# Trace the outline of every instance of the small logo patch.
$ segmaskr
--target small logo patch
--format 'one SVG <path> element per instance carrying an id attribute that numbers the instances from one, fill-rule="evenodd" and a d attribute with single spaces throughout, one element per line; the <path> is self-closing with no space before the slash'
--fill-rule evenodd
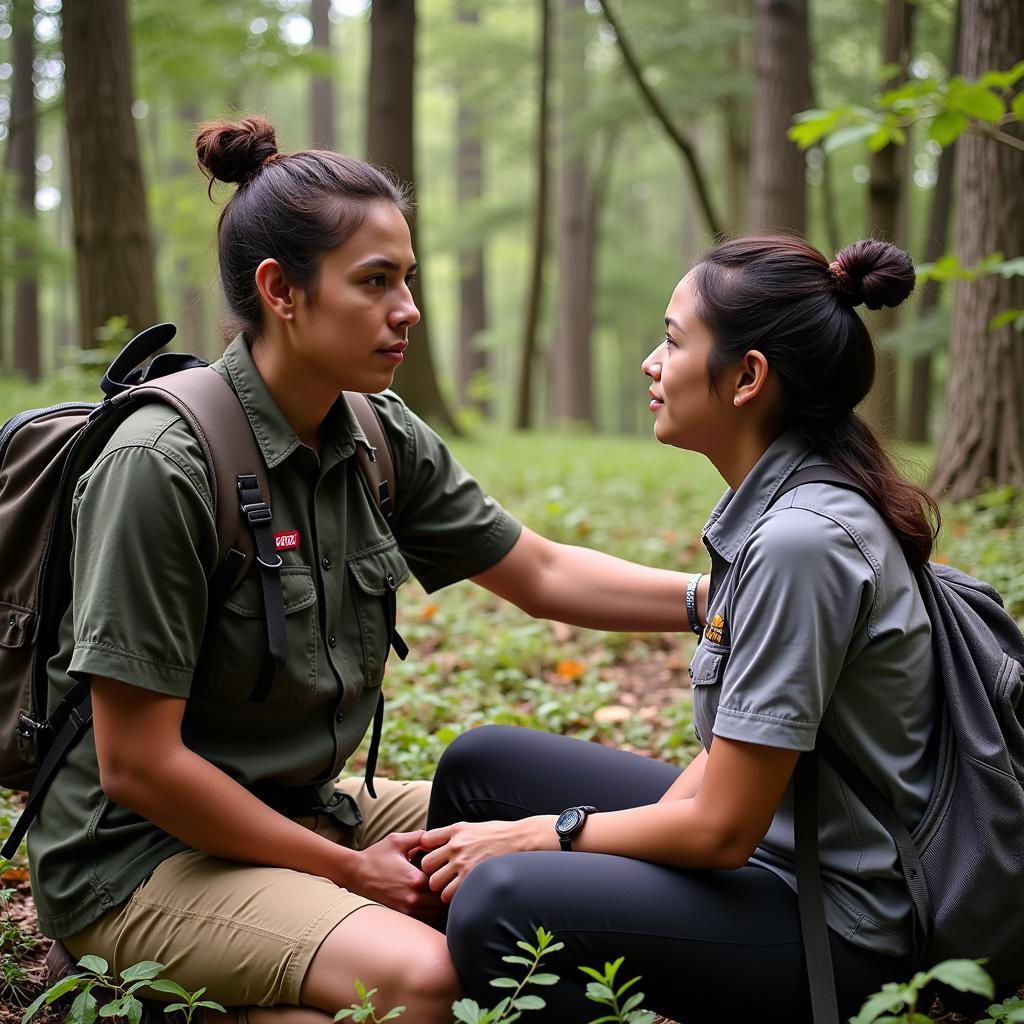
<path id="1" fill-rule="evenodd" d="M 299 531 L 287 531 L 274 534 L 275 547 L 277 551 L 290 550 L 298 548 L 300 544 L 300 535 Z"/>
<path id="2" fill-rule="evenodd" d="M 725 621 L 722 615 L 716 613 L 707 625 L 704 632 L 704 638 L 713 643 L 718 644 L 723 644 Z"/>

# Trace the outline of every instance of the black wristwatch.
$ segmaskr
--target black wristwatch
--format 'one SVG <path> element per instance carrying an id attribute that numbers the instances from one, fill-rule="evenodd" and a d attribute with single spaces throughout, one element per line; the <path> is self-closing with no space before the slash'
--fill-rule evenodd
<path id="1" fill-rule="evenodd" d="M 589 814 L 596 812 L 596 807 L 587 805 L 569 807 L 561 812 L 555 823 L 555 829 L 562 851 L 572 851 L 571 843 L 573 838 L 579 834 L 583 827 Z"/>

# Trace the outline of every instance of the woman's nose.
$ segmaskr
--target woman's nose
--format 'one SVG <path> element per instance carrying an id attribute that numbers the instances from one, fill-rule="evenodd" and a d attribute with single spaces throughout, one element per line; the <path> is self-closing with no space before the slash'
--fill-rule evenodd
<path id="1" fill-rule="evenodd" d="M 660 379 L 661 371 L 661 360 L 656 358 L 660 349 L 660 345 L 648 355 L 643 361 L 641 367 L 642 373 L 650 377 L 655 380 Z"/>

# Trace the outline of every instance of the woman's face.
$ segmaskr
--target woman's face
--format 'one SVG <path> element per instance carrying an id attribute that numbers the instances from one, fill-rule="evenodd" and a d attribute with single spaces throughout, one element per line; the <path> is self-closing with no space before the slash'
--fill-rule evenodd
<path id="1" fill-rule="evenodd" d="M 665 317 L 666 332 L 664 341 L 643 360 L 642 371 L 651 378 L 650 407 L 655 416 L 654 434 L 662 443 L 709 454 L 721 446 L 729 431 L 728 413 L 731 407 L 708 385 L 707 364 L 712 345 L 711 335 L 697 317 L 691 272 L 679 282 L 670 300 Z"/>
<path id="2" fill-rule="evenodd" d="M 409 228 L 400 210 L 388 201 L 368 204 L 364 221 L 347 241 L 323 255 L 312 303 L 300 301 L 295 308 L 294 353 L 312 373 L 339 389 L 373 393 L 390 387 L 408 344 L 408 330 L 421 319 L 409 288 L 416 268 Z"/>

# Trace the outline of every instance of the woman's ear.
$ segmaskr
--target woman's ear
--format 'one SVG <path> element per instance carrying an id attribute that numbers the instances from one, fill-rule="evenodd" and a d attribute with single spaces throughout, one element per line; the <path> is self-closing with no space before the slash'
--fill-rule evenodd
<path id="1" fill-rule="evenodd" d="M 747 352 L 739 364 L 739 371 L 735 380 L 733 402 L 736 407 L 741 407 L 759 396 L 768 385 L 769 369 L 767 358 L 758 350 L 754 349 Z"/>
<path id="2" fill-rule="evenodd" d="M 265 309 L 282 321 L 290 321 L 294 319 L 297 302 L 296 291 L 288 281 L 280 265 L 275 259 L 267 258 L 260 263 L 255 272 L 255 282 Z"/>

